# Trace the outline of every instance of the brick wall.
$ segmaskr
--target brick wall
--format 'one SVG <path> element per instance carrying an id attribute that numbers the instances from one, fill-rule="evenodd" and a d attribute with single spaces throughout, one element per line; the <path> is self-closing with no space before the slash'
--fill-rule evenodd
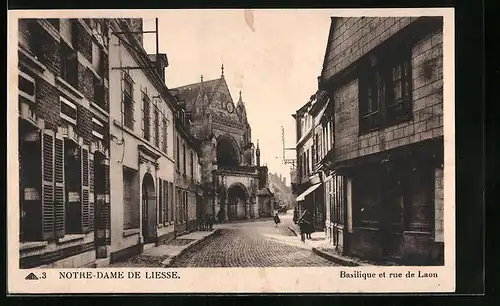
<path id="1" fill-rule="evenodd" d="M 418 18 L 419 17 L 352 17 L 348 18 L 335 18 L 332 23 L 333 31 L 331 35 L 329 44 L 331 45 L 325 56 L 326 57 L 324 77 L 328 78 L 337 73 L 351 64 L 372 49 Z"/>
<path id="2" fill-rule="evenodd" d="M 92 101 L 94 100 L 94 87 L 93 74 L 89 69 L 79 62 L 78 65 L 78 71 L 75 73 L 78 73 L 78 89 L 84 96 L 87 100 Z"/>
<path id="3" fill-rule="evenodd" d="M 36 95 L 37 99 L 36 108 L 36 113 L 38 117 L 44 119 L 46 128 L 55 130 L 60 123 L 60 110 L 61 110 L 59 98 L 59 93 L 56 87 L 55 87 L 43 79 L 39 78 L 36 78 Z"/>
<path id="4" fill-rule="evenodd" d="M 80 105 L 78 105 L 77 108 L 77 122 L 76 131 L 79 136 L 83 137 L 86 144 L 89 145 L 90 140 L 93 138 L 92 133 L 92 115 L 91 111 L 87 109 Z"/>
<path id="5" fill-rule="evenodd" d="M 33 41 L 34 52 L 38 59 L 52 72 L 58 76 L 60 72 L 59 43 L 57 40 L 39 24 L 38 24 L 36 20 L 31 20 L 30 26 L 31 34 L 31 38 Z"/>
<path id="6" fill-rule="evenodd" d="M 76 47 L 81 54 L 90 62 L 92 62 L 92 46 L 91 41 L 92 37 L 91 35 L 86 29 L 81 22 L 75 22 L 76 26 L 77 40 L 76 44 L 78 45 Z"/>
<path id="7" fill-rule="evenodd" d="M 442 30 L 430 34 L 416 43 L 412 49 L 412 101 L 413 116 L 412 120 L 375 131 L 359 136 L 358 85 L 357 79 L 348 82 L 334 91 L 335 115 L 336 158 L 340 161 L 366 155 L 433 138 L 443 135 L 443 63 Z M 344 61 L 349 62 L 352 57 L 347 57 Z"/>

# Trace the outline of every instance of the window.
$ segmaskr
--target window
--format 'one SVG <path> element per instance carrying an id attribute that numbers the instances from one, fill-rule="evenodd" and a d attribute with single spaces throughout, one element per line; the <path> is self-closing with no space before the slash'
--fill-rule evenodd
<path id="1" fill-rule="evenodd" d="M 94 41 L 92 41 L 92 65 L 94 69 L 97 74 L 102 76 L 104 71 L 103 58 L 103 51 L 101 47 Z"/>
<path id="2" fill-rule="evenodd" d="M 103 122 L 96 118 L 92 118 L 92 134 L 96 137 L 100 139 L 103 139 L 105 134 L 105 126 Z"/>
<path id="3" fill-rule="evenodd" d="M 133 83 L 130 77 L 126 76 L 123 80 L 123 115 L 124 125 L 129 129 L 133 130 L 134 124 L 134 111 L 133 88 Z"/>
<path id="4" fill-rule="evenodd" d="M 190 171 L 191 179 L 194 179 L 194 159 L 193 152 L 190 152 Z"/>
<path id="5" fill-rule="evenodd" d="M 170 202 L 168 206 L 168 220 L 169 222 L 174 221 L 174 207 L 175 203 L 174 196 L 174 188 L 173 183 L 169 182 L 169 200 Z"/>
<path id="6" fill-rule="evenodd" d="M 137 178 L 137 171 L 129 169 L 124 167 L 123 172 L 123 203 L 124 207 L 123 224 L 125 230 L 130 229 L 139 228 L 140 219 L 139 210 L 139 194 L 137 186 L 138 186 L 136 176 Z"/>
<path id="7" fill-rule="evenodd" d="M 176 164 L 177 172 L 181 171 L 180 170 L 180 144 L 179 137 L 177 137 L 176 150 Z"/>
<path id="8" fill-rule="evenodd" d="M 157 221 L 158 219 L 158 224 L 163 224 L 163 219 L 164 203 L 164 193 L 163 195 L 164 181 L 160 179 L 158 181 L 158 186 L 159 190 L 158 195 L 159 193 L 158 204 L 158 216 Z"/>
<path id="9" fill-rule="evenodd" d="M 168 145 L 167 140 L 168 140 L 167 137 L 168 130 L 167 119 L 165 118 L 163 118 L 163 122 L 162 126 L 163 130 L 162 137 L 163 138 L 162 147 L 163 152 L 167 152 Z"/>
<path id="10" fill-rule="evenodd" d="M 61 63 L 60 70 L 60 75 L 62 79 L 63 79 L 71 85 L 76 88 L 78 84 L 78 72 L 77 68 L 78 68 L 77 52 L 69 45 L 65 42 L 61 41 L 60 46 L 60 59 Z"/>
<path id="11" fill-rule="evenodd" d="M 186 146 L 187 145 L 183 144 L 183 174 L 185 175 L 187 174 L 186 163 Z"/>
<path id="12" fill-rule="evenodd" d="M 360 103 L 359 111 L 360 119 L 360 133 L 365 133 L 369 131 L 403 122 L 411 119 L 411 57 L 409 53 L 404 50 L 395 57 L 392 53 L 390 58 L 378 58 L 372 57 L 371 65 L 359 79 Z"/>
<path id="13" fill-rule="evenodd" d="M 101 107 L 105 108 L 105 90 L 104 83 L 102 78 L 94 75 L 93 77 L 94 93 L 94 103 L 95 103 Z"/>
<path id="14" fill-rule="evenodd" d="M 73 46 L 73 32 L 74 34 L 73 20 L 71 19 L 60 19 L 59 22 L 59 30 L 61 38 L 67 43 Z"/>
<path id="15" fill-rule="evenodd" d="M 159 114 L 159 110 L 157 106 L 155 106 L 154 113 L 154 134 L 154 143 L 156 147 L 159 147 L 160 135 L 159 136 L 160 130 L 160 123 Z"/>
<path id="16" fill-rule="evenodd" d="M 143 107 L 142 109 L 143 113 L 142 117 L 143 137 L 148 141 L 150 141 L 150 119 L 151 105 L 150 99 L 146 92 L 143 92 L 142 95 Z"/>
<path id="17" fill-rule="evenodd" d="M 35 97 L 36 93 L 35 88 L 35 79 L 32 77 L 21 71 L 19 71 L 18 82 L 19 96 L 33 103 L 35 102 Z"/>
<path id="18" fill-rule="evenodd" d="M 70 123 L 74 125 L 78 124 L 77 123 L 77 105 L 69 100 L 62 96 L 60 96 L 60 106 L 61 108 L 60 117 Z"/>

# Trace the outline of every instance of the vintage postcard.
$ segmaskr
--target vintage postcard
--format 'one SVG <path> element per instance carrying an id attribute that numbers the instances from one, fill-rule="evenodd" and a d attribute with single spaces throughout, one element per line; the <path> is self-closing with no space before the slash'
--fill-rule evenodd
<path id="1" fill-rule="evenodd" d="M 12 294 L 81 293 L 351 293 L 455 292 L 454 9 L 414 9 L 299 9 L 51 11 L 9 11 L 8 20 L 8 291 Z"/>

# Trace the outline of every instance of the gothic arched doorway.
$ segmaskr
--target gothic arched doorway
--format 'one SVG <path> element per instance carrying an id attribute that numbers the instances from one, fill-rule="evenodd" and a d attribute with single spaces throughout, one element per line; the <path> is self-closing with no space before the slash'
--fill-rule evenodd
<path id="1" fill-rule="evenodd" d="M 156 238 L 156 195 L 154 183 L 154 180 L 150 173 L 145 173 L 142 183 L 142 232 L 144 239 L 145 243 L 149 242 L 153 242 Z"/>
<path id="2" fill-rule="evenodd" d="M 222 167 L 234 167 L 240 165 L 240 154 L 238 146 L 234 138 L 229 135 L 221 135 L 217 140 L 217 146 L 216 150 L 217 158 L 217 164 Z"/>
<path id="3" fill-rule="evenodd" d="M 247 213 L 247 203 L 249 198 L 248 193 L 244 185 L 240 183 L 235 183 L 229 187 L 227 195 L 228 204 L 227 208 L 228 208 L 227 214 L 229 220 L 242 219 L 246 217 Z"/>

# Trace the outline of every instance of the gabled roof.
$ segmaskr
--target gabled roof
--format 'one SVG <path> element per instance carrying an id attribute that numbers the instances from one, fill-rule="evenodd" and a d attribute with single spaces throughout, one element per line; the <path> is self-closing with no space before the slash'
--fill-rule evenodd
<path id="1" fill-rule="evenodd" d="M 201 88 L 201 82 L 197 82 L 199 83 L 195 83 L 171 89 L 179 92 L 180 97 L 185 100 L 187 109 L 191 109 L 192 105 L 196 99 Z M 213 93 L 219 83 L 221 80 L 221 78 L 207 81 L 203 81 L 203 88 L 204 92 L 209 94 Z"/>

